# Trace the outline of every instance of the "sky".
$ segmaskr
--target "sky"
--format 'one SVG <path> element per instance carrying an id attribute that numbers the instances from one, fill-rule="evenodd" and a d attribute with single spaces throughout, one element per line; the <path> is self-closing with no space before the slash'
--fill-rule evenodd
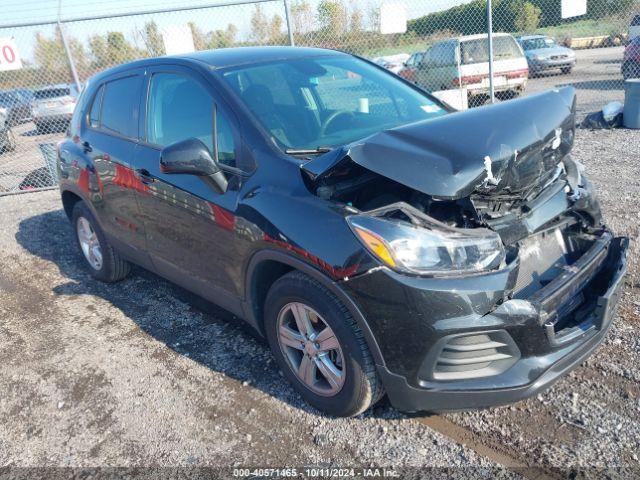
<path id="1" fill-rule="evenodd" d="M 8 25 L 32 22 L 56 21 L 59 12 L 62 19 L 66 19 L 100 15 L 128 13 L 167 8 L 174 6 L 198 6 L 226 3 L 230 0 L 188 0 L 178 3 L 173 0 L 60 0 L 2 0 L 3 13 L 0 25 Z M 109 31 L 123 31 L 130 40 L 133 31 L 142 29 L 147 21 L 153 20 L 162 28 L 180 25 L 193 21 L 205 32 L 217 29 L 223 29 L 231 22 L 239 28 L 239 38 L 246 37 L 250 32 L 250 20 L 254 5 L 239 5 L 167 14 L 132 16 L 93 21 L 68 23 L 65 29 L 66 33 L 84 42 L 93 34 L 103 34 Z M 365 12 L 385 1 L 404 3 L 409 18 L 415 18 L 432 12 L 446 9 L 472 0 L 346 0 L 345 4 L 350 7 L 357 6 Z M 21 56 L 28 60 L 32 59 L 35 32 L 39 32 L 50 37 L 53 33 L 53 26 L 38 26 L 14 28 L 0 27 L 0 37 L 14 37 Z M 263 11 L 270 17 L 276 14 L 284 17 L 284 10 L 282 0 L 277 0 L 261 4 Z M 307 0 L 314 10 L 320 0 Z M 297 0 L 289 0 L 291 6 Z"/>

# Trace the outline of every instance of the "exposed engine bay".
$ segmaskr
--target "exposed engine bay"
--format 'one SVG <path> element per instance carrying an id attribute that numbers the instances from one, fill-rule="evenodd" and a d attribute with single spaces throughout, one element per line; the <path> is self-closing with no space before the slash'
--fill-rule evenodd
<path id="1" fill-rule="evenodd" d="M 603 231 L 599 205 L 583 172 L 584 168 L 570 157 L 575 131 L 575 92 L 571 87 L 489 107 L 456 113 L 380 133 L 358 143 L 335 150 L 302 165 L 309 186 L 319 197 L 345 205 L 360 214 L 437 231 L 439 223 L 451 228 L 453 233 L 491 230 L 499 235 L 505 250 L 504 262 L 519 261 L 519 273 L 510 296 L 526 299 L 556 278 L 586 252 Z M 406 268 L 411 273 L 422 273 L 417 269 Z"/>

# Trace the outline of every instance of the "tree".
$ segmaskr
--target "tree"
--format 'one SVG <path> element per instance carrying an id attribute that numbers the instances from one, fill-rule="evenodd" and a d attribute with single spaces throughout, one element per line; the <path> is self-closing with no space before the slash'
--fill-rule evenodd
<path id="1" fill-rule="evenodd" d="M 89 47 L 93 60 L 92 64 L 95 69 L 103 69 L 110 65 L 108 49 L 107 45 L 106 40 L 103 36 L 99 35 L 93 35 L 89 40 Z"/>
<path id="2" fill-rule="evenodd" d="M 135 49 L 126 39 L 122 32 L 108 32 L 106 38 L 108 63 L 112 65 L 122 63 L 133 60 L 142 56 L 140 52 Z"/>
<path id="3" fill-rule="evenodd" d="M 254 12 L 252 14 L 250 22 L 251 26 L 251 31 L 250 38 L 254 41 L 258 43 L 264 43 L 268 41 L 269 35 L 269 24 L 268 20 L 261 7 L 260 4 L 256 4 Z"/>
<path id="4" fill-rule="evenodd" d="M 281 40 L 282 34 L 282 27 L 284 22 L 281 16 L 276 14 L 272 19 L 269 25 L 269 39 L 270 43 L 277 43 Z"/>
<path id="5" fill-rule="evenodd" d="M 216 30 L 209 33 L 208 37 L 207 48 L 209 49 L 224 48 L 232 46 L 235 42 L 235 38 L 237 34 L 238 28 L 233 24 L 228 24 L 226 30 Z"/>
<path id="6" fill-rule="evenodd" d="M 294 33 L 302 34 L 310 30 L 314 22 L 313 13 L 310 4 L 305 0 L 291 4 L 290 10 Z"/>
<path id="7" fill-rule="evenodd" d="M 63 82 L 71 80 L 70 67 L 69 61 L 62 38 L 62 34 L 60 27 L 56 26 L 53 38 L 47 38 L 39 32 L 36 33 L 34 49 L 34 60 L 39 67 L 52 77 L 51 81 Z M 66 37 L 69 50 L 75 66 L 78 72 L 83 72 L 87 69 L 86 53 L 81 43 L 76 39 L 67 35 Z"/>
<path id="8" fill-rule="evenodd" d="M 512 3 L 512 5 L 516 10 L 514 11 L 515 15 L 513 22 L 513 30 L 520 32 L 533 32 L 539 27 L 542 10 L 528 1 L 520 1 Z"/>
<path id="9" fill-rule="evenodd" d="M 204 34 L 194 22 L 188 22 L 188 26 L 190 29 L 193 40 L 195 50 L 203 50 L 207 48 L 207 40 Z"/>
<path id="10" fill-rule="evenodd" d="M 146 23 L 145 28 L 144 42 L 148 55 L 152 57 L 156 57 L 165 55 L 166 53 L 162 36 L 159 31 L 157 24 L 153 21 Z"/>
<path id="11" fill-rule="evenodd" d="M 334 37 L 339 37 L 347 30 L 348 22 L 347 11 L 343 4 L 337 0 L 321 0 L 317 7 L 318 19 L 322 31 L 329 36 Z"/>
<path id="12" fill-rule="evenodd" d="M 363 15 L 360 9 L 356 7 L 351 13 L 350 18 L 350 24 L 349 28 L 351 32 L 361 32 L 363 29 Z"/>

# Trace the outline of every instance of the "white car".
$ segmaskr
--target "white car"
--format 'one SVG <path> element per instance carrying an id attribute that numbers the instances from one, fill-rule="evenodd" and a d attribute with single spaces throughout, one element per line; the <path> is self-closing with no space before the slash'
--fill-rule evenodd
<path id="1" fill-rule="evenodd" d="M 64 131 L 68 126 L 75 108 L 79 93 L 75 85 L 62 84 L 45 87 L 34 91 L 34 100 L 32 106 L 32 117 L 37 129 L 38 133 L 45 133 L 55 131 Z"/>
<path id="2" fill-rule="evenodd" d="M 404 67 L 404 63 L 410 58 L 409 54 L 402 53 L 400 54 L 390 55 L 386 56 L 378 57 L 372 59 L 373 62 L 396 74 L 398 74 Z"/>
<path id="3" fill-rule="evenodd" d="M 416 73 L 416 83 L 430 92 L 455 89 L 467 91 L 469 106 L 475 106 L 485 102 L 489 94 L 489 60 L 488 37 L 483 34 L 448 39 L 434 44 L 426 50 Z M 494 86 L 497 98 L 504 99 L 517 97 L 525 90 L 529 71 L 528 63 L 521 47 L 512 35 L 505 33 L 494 33 L 493 38 L 494 64 Z"/>
<path id="4" fill-rule="evenodd" d="M 16 145 L 15 140 L 8 121 L 8 111 L 5 107 L 0 107 L 0 153 L 14 150 Z"/>

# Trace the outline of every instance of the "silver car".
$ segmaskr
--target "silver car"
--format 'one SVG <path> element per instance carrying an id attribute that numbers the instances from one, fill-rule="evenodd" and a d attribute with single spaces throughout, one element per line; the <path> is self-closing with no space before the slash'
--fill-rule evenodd
<path id="1" fill-rule="evenodd" d="M 571 49 L 557 44 L 555 40 L 547 36 L 539 35 L 532 35 L 517 38 L 524 51 L 529 67 L 530 75 L 534 75 L 544 71 L 555 70 L 559 70 L 565 74 L 570 73 L 576 64 L 576 57 L 575 52 Z"/>
<path id="2" fill-rule="evenodd" d="M 59 84 L 42 88 L 34 91 L 34 101 L 32 107 L 32 117 L 37 129 L 38 133 L 45 133 L 55 131 L 64 131 L 68 126 L 72 116 L 77 100 L 79 93 L 75 85 Z"/>

